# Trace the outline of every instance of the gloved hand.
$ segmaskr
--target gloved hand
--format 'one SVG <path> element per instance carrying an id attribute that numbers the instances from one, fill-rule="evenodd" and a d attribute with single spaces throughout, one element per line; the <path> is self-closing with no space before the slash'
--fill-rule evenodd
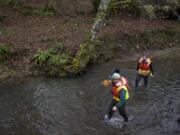
<path id="1" fill-rule="evenodd" d="M 112 111 L 115 111 L 113 112 L 117 111 L 117 107 L 115 105 L 112 109 Z"/>
<path id="2" fill-rule="evenodd" d="M 154 76 L 151 72 L 150 75 L 151 77 L 155 77 Z"/>
<path id="3" fill-rule="evenodd" d="M 115 86 L 119 86 L 118 87 L 123 85 L 121 84 L 123 83 L 119 82 L 115 84 L 117 85 Z"/>
<path id="4" fill-rule="evenodd" d="M 108 87 L 108 86 L 111 82 L 111 80 L 105 80 L 101 83 L 106 87 Z"/>

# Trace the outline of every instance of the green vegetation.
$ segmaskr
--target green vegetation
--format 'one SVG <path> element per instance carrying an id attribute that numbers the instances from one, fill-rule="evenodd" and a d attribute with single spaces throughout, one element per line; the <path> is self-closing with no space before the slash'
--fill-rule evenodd
<path id="1" fill-rule="evenodd" d="M 116 41 L 112 44 L 120 44 L 122 45 L 118 48 L 121 50 L 135 50 L 141 48 L 157 48 L 159 45 L 159 48 L 161 48 L 165 46 L 171 46 L 175 43 L 180 42 L 180 30 L 173 28 L 170 27 L 170 28 L 163 29 L 147 30 L 141 33 L 131 33 L 121 34 L 120 37 L 116 36 L 117 35 L 113 35 L 111 36 L 113 37 L 109 38 L 109 42 Z M 114 37 L 117 37 L 117 39 L 114 39 Z M 104 37 L 102 38 L 106 38 L 108 37 Z"/>
<path id="2" fill-rule="evenodd" d="M 42 50 L 38 50 L 34 57 L 34 63 L 36 68 L 43 70 L 47 72 L 47 74 L 54 75 L 59 75 L 61 76 L 65 74 L 64 68 L 69 64 L 72 60 L 69 50 L 65 48 L 63 44 L 58 42 L 56 42 L 56 45 L 54 47 L 50 48 L 49 49 L 44 51 Z M 63 74 L 62 72 L 63 70 Z"/>
<path id="3" fill-rule="evenodd" d="M 38 16 L 55 16 L 56 15 L 56 11 L 54 7 L 52 5 L 46 4 L 44 5 L 43 6 L 36 9 L 34 9 L 33 13 Z"/>
<path id="4" fill-rule="evenodd" d="M 73 60 L 71 65 L 70 63 L 70 65 L 66 67 L 66 70 L 70 73 L 77 73 L 83 70 L 89 63 L 91 59 L 91 55 L 93 52 L 90 47 L 90 43 L 82 43 L 80 46 L 78 53 L 77 53 L 75 58 Z"/>
<path id="5" fill-rule="evenodd" d="M 139 0 L 126 0 L 120 1 L 116 0 L 112 0 L 112 3 L 110 5 L 110 12 L 115 15 L 124 15 L 135 16 L 140 17 L 144 15 L 145 13 L 145 11 L 142 4 Z"/>
<path id="6" fill-rule="evenodd" d="M 93 55 L 97 57 L 93 57 L 94 61 L 103 62 L 103 61 L 107 61 L 115 57 L 120 57 L 124 55 L 127 55 L 127 53 L 133 53 L 146 49 L 155 49 L 153 48 L 160 49 L 170 47 L 171 47 L 180 43 L 180 30 L 170 27 L 171 28 L 161 29 L 154 29 L 148 30 L 138 33 L 123 33 L 117 34 L 119 33 L 113 34 L 108 34 L 110 33 L 105 34 L 99 38 L 98 42 L 97 40 L 94 46 L 95 47 L 94 50 Z"/>
<path id="7" fill-rule="evenodd" d="M 68 54 L 60 54 L 62 55 L 58 54 L 56 55 L 52 55 L 51 60 L 50 58 L 50 62 L 52 65 L 59 66 L 63 66 L 65 65 L 70 61 L 68 60 L 69 58 Z"/>
<path id="8" fill-rule="evenodd" d="M 22 6 L 22 5 L 17 7 L 17 9 L 21 14 L 25 16 L 32 15 L 45 17 L 49 17 L 54 16 L 56 15 L 56 11 L 54 7 L 52 5 L 46 4 L 40 7 L 34 8 L 31 6 Z"/>
<path id="9" fill-rule="evenodd" d="M 33 15 L 33 9 L 34 11 L 33 7 L 29 6 L 21 6 L 17 7 L 18 12 L 19 12 L 24 16 Z"/>
<path id="10" fill-rule="evenodd" d="M 44 64 L 51 58 L 51 53 L 50 55 L 49 51 L 46 51 L 38 50 L 36 55 L 34 57 L 35 61 L 35 65 L 43 66 L 41 65 Z"/>
<path id="11" fill-rule="evenodd" d="M 90 36 L 89 27 L 93 22 L 92 14 L 89 14 L 88 10 L 88 17 L 82 16 L 72 12 L 76 11 L 76 9 L 67 12 L 64 10 L 71 10 L 72 8 L 68 9 L 64 9 L 69 6 L 69 2 L 65 3 L 68 4 L 61 11 L 61 6 L 62 2 L 56 5 L 62 13 L 60 14 L 68 14 L 68 16 L 57 16 L 57 18 L 44 19 L 43 17 L 55 16 L 57 12 L 53 6 L 55 3 L 48 1 L 35 2 L 19 0 L 0 0 L 2 10 L 2 14 L 0 16 L 0 22 L 4 25 L 0 30 L 0 36 L 2 35 L 3 42 L 11 43 L 13 54 L 12 56 L 10 50 L 5 44 L 0 44 L 0 61 L 4 61 L 7 59 L 12 58 L 10 62 L 18 66 L 22 64 L 26 65 L 22 67 L 28 68 L 32 67 L 46 75 L 50 75 L 63 76 L 67 74 L 76 74 L 80 73 L 91 63 L 102 62 L 110 60 L 116 57 L 120 58 L 121 56 L 146 49 L 161 49 L 180 44 L 180 33 L 179 24 L 174 21 L 172 21 L 175 26 L 171 26 L 171 29 L 166 27 L 171 23 L 163 21 L 154 21 L 151 26 L 151 21 L 142 21 L 141 23 L 144 27 L 139 27 L 138 21 L 133 18 L 131 23 L 124 24 L 132 19 L 126 18 L 126 16 L 143 17 L 149 16 L 155 19 L 166 19 L 179 17 L 180 13 L 180 8 L 176 5 L 167 3 L 163 4 L 152 3 L 153 0 L 147 0 L 150 2 L 139 0 L 111 0 L 111 4 L 109 0 L 104 1 L 101 6 L 92 29 L 94 30 L 94 35 L 98 35 L 98 38 L 94 38 L 94 40 L 89 41 Z M 105 26 L 108 12 L 112 16 L 120 15 L 125 16 L 119 21 L 112 22 L 112 26 L 108 27 L 102 35 L 98 33 L 101 27 Z M 95 10 L 98 10 L 101 0 L 92 0 Z M 29 29 L 25 29 L 31 25 L 33 30 L 29 32 L 30 37 L 22 35 Z M 30 19 L 24 24 L 23 30 L 18 28 L 22 24 L 24 19 Z M 74 43 L 75 48 L 70 52 L 66 47 L 68 47 Z M 63 43 L 54 41 L 60 39 L 70 45 L 65 46 Z M 36 49 L 38 51 L 34 54 L 33 65 L 31 62 L 32 54 Z M 158 27 L 161 29 L 152 28 L 155 26 L 159 25 L 163 22 L 162 27 Z M 14 17 L 17 17 L 17 28 L 16 25 L 16 20 L 14 23 Z M 11 9 L 8 11 L 3 13 L 3 9 Z M 34 35 L 38 35 L 40 38 L 34 38 Z M 121 27 L 125 26 L 125 28 L 116 29 L 117 27 Z M 11 16 L 15 12 L 16 14 L 11 19 Z M 22 17 L 24 16 L 37 16 L 35 17 Z M 16 39 L 15 34 L 19 34 Z M 133 25 L 133 27 L 128 27 L 129 25 Z M 50 44 L 51 48 L 47 48 Z M 116 24 L 120 22 L 119 26 Z M 27 39 L 26 44 L 24 41 Z M 79 46 L 78 43 L 82 43 Z"/>
<path id="12" fill-rule="evenodd" d="M 159 6 L 155 7 L 154 11 L 154 15 L 155 14 L 157 18 L 164 19 L 178 19 L 179 14 L 180 16 L 179 8 L 180 10 L 180 5 L 178 8 L 178 5 L 172 5 L 168 6 L 160 6 L 162 7 Z"/>
<path id="13" fill-rule="evenodd" d="M 112 15 L 123 15 L 121 14 L 127 15 L 127 14 L 131 16 L 142 16 L 144 14 L 145 10 L 144 11 L 142 3 L 138 0 L 112 0 L 109 7 L 109 13 Z M 99 7 L 101 0 L 93 0 L 93 3 L 95 11 L 97 11 Z"/>
<path id="14" fill-rule="evenodd" d="M 180 5 L 177 4 L 177 2 L 169 2 L 161 1 L 154 3 L 154 1 L 144 2 L 146 1 L 140 0 L 112 0 L 110 5 L 109 8 L 109 13 L 112 15 L 126 15 L 140 17 L 145 17 L 143 16 L 150 17 L 156 17 L 162 19 L 178 19 L 178 18 L 180 15 Z M 99 7 L 101 0 L 93 0 L 92 3 L 93 1 L 94 10 L 97 11 Z"/>
<path id="15" fill-rule="evenodd" d="M 54 7 L 51 5 L 47 3 L 41 6 L 37 7 L 33 7 L 30 5 L 23 5 L 21 0 L 0 0 L 0 4 L 8 5 L 12 5 L 15 6 L 15 7 L 19 13 L 20 11 L 20 13 L 25 16 L 32 15 L 45 17 L 49 17 L 54 16 L 56 15 L 56 11 Z M 2 15 L 2 18 L 0 15 L 0 20 L 4 19 Z"/>
<path id="16" fill-rule="evenodd" d="M 46 51 L 38 51 L 36 55 L 35 56 L 35 65 L 39 67 L 41 69 L 45 70 L 47 74 L 54 75 L 61 75 L 59 76 L 65 75 L 68 73 L 77 74 L 83 71 L 89 63 L 94 62 L 100 62 L 107 61 L 117 56 L 118 57 L 123 55 L 127 53 L 131 53 L 136 51 L 140 48 L 149 49 L 157 48 L 161 48 L 165 46 L 171 46 L 175 43 L 180 42 L 180 31 L 175 29 L 176 28 L 168 28 L 166 29 L 162 29 L 148 30 L 141 33 L 126 33 L 118 35 L 119 34 L 115 35 L 106 34 L 102 36 L 97 40 L 93 42 L 89 41 L 80 44 L 80 47 L 75 57 L 73 58 L 71 57 L 70 52 L 66 49 L 62 43 L 56 43 L 56 46 L 53 47 Z"/>
<path id="17" fill-rule="evenodd" d="M 0 4 L 1 4 L 10 5 L 8 4 L 13 5 L 19 5 L 20 4 L 20 0 L 0 0 Z"/>
<path id="18" fill-rule="evenodd" d="M 168 29 L 162 30 L 160 30 L 156 29 L 158 30 L 145 31 L 143 34 L 143 42 L 146 44 L 155 45 L 159 44 L 164 45 L 162 44 L 166 45 L 170 43 L 177 42 L 179 42 L 180 36 L 180 31 L 179 31 L 174 28 L 170 28 Z"/>
<path id="19" fill-rule="evenodd" d="M 62 65 L 64 65 L 68 63 L 68 55 L 66 54 L 57 54 L 50 49 L 47 51 L 38 50 L 36 55 L 34 57 L 35 61 L 35 65 L 42 66 L 42 65 L 47 63 L 48 62 L 53 65 L 57 66 Z"/>
<path id="20" fill-rule="evenodd" d="M 0 44 L 0 62 L 1 62 L 5 60 L 9 57 L 10 53 L 10 49 L 4 44 Z"/>

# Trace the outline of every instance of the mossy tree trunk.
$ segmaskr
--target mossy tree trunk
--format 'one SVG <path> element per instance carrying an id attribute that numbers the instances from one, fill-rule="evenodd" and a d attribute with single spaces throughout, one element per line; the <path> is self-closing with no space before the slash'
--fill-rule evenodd
<path id="1" fill-rule="evenodd" d="M 105 18 L 107 14 L 109 5 L 110 4 L 112 0 L 101 0 L 101 2 L 97 13 L 95 21 L 91 30 L 91 35 L 92 33 L 91 37 L 91 41 L 95 40 L 96 39 L 96 35 L 97 33 L 104 24 L 105 22 Z"/>

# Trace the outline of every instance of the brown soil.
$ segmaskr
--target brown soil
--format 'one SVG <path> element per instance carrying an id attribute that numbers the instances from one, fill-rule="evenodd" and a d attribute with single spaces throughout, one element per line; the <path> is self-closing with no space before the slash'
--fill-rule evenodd
<path id="1" fill-rule="evenodd" d="M 68 12 L 64 13 L 68 15 L 63 15 L 63 11 L 62 13 L 54 17 L 45 17 L 27 16 L 23 16 L 17 11 L 15 7 L 11 6 L 0 5 L 0 16 L 5 16 L 5 20 L 0 20 L 0 30 L 4 31 L 3 34 L 0 34 L 0 43 L 4 43 L 9 46 L 16 56 L 5 64 L 10 65 L 13 67 L 20 68 L 18 67 L 26 68 L 31 65 L 31 61 L 36 51 L 40 48 L 44 50 L 55 45 L 55 42 L 59 42 L 64 43 L 65 46 L 72 50 L 77 49 L 82 42 L 88 39 L 90 30 L 93 24 L 93 19 L 95 15 L 92 11 L 92 7 L 88 9 L 88 11 L 83 15 L 79 15 L 75 13 L 68 14 Z M 180 24 L 178 21 L 158 20 L 148 20 L 123 17 L 115 18 L 110 20 L 112 21 L 100 32 L 111 33 L 129 33 L 142 32 L 148 29 L 163 29 L 167 27 L 174 27 L 180 29 Z"/>
<path id="2" fill-rule="evenodd" d="M 17 57 L 11 61 L 13 65 L 16 65 L 21 64 L 19 65 L 29 64 L 30 61 L 28 57 L 32 57 L 36 51 L 40 48 L 44 50 L 55 45 L 55 42 L 59 42 L 64 43 L 65 46 L 71 49 L 78 48 L 80 43 L 84 40 L 87 39 L 88 33 L 92 25 L 92 24 L 87 21 L 91 21 L 92 17 L 93 16 L 83 16 L 85 17 L 80 16 L 72 17 L 68 16 L 64 17 L 65 16 L 47 17 L 25 16 L 23 16 L 19 13 L 17 12 L 15 8 L 6 6 L 0 6 L 0 15 L 7 16 L 4 20 L 0 22 L 1 31 L 1 29 L 5 31 L 0 37 L 0 43 L 4 43 L 9 46 L 14 53 L 20 55 L 20 57 Z M 24 60 L 22 56 L 26 57 Z"/>
<path id="3" fill-rule="evenodd" d="M 103 32 L 107 32 L 118 33 L 136 33 L 142 32 L 146 30 L 157 29 L 164 29 L 170 27 L 174 27 L 180 29 L 180 25 L 179 21 L 173 20 L 148 20 L 135 18 L 131 18 L 123 17 L 124 18 L 119 18 L 113 19 L 113 20 L 109 26 L 105 27 Z"/>

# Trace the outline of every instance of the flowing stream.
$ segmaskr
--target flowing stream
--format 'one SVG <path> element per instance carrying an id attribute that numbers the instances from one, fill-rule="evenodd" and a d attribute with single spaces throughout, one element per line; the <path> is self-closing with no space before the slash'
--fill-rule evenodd
<path id="1" fill-rule="evenodd" d="M 15 79 L 6 80 L 0 83 L 0 135 L 180 135 L 180 123 L 178 123 L 178 119 L 180 119 L 180 58 L 162 58 L 160 59 L 153 59 L 155 74 L 154 78 L 149 78 L 149 86 L 145 90 L 141 88 L 134 89 L 134 82 L 136 74 L 135 68 L 137 63 L 135 61 L 129 62 L 121 62 L 117 60 L 107 63 L 91 67 L 88 70 L 87 74 L 73 78 L 49 78 L 43 77 Z M 134 119 L 129 121 L 127 127 L 120 128 L 109 125 L 106 124 L 103 119 L 108 107 L 108 105 L 111 100 L 109 88 L 104 88 L 101 84 L 102 80 L 107 79 L 112 69 L 117 67 L 120 68 L 121 74 L 126 77 L 127 77 L 132 88 L 130 92 L 130 98 L 126 107 L 128 115 Z M 114 117 L 118 117 L 118 113 L 114 113 Z"/>

